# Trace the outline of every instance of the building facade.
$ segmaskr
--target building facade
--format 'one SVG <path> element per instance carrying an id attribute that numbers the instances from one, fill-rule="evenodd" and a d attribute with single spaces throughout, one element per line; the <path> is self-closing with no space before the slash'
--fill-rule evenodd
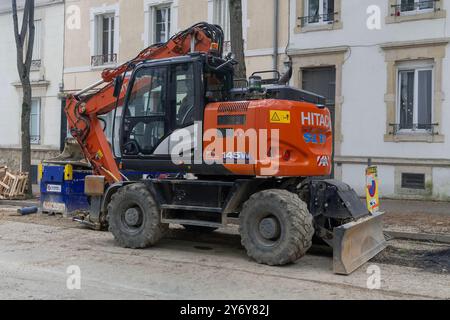
<path id="1" fill-rule="evenodd" d="M 66 0 L 65 50 L 64 55 L 64 89 L 66 93 L 80 90 L 98 81 L 102 70 L 116 66 L 135 57 L 143 49 L 154 43 L 165 42 L 173 35 L 201 21 L 222 25 L 225 37 L 224 52 L 230 51 L 230 25 L 229 0 Z M 257 71 L 266 70 L 282 66 L 288 38 L 288 19 L 280 19 L 288 16 L 288 2 L 281 0 L 242 0 L 243 32 L 247 71 L 248 76 Z M 113 112 L 103 117 L 107 124 L 106 133 L 111 142 L 113 124 Z"/>
<path id="2" fill-rule="evenodd" d="M 335 143 L 335 176 L 352 185 L 362 196 L 365 192 L 364 170 L 369 161 L 378 166 L 381 183 L 381 195 L 387 197 L 450 200 L 450 102 L 446 97 L 450 95 L 450 73 L 444 72 L 450 68 L 449 36 L 450 28 L 448 13 L 450 0 L 360 0 L 356 1 L 332 0 L 290 0 L 290 38 L 289 53 L 293 59 L 294 71 L 293 84 L 298 87 L 317 92 L 326 96 L 334 117 Z"/>
<path id="3" fill-rule="evenodd" d="M 221 25 L 225 32 L 225 50 L 230 50 L 230 22 L 228 0 L 66 0 L 66 13 L 64 83 L 65 90 L 77 90 L 97 81 L 103 68 L 114 66 L 133 58 L 144 48 L 154 43 L 167 41 L 172 35 L 198 22 L 203 21 Z M 288 2 L 269 0 L 243 0 L 243 22 L 248 74 L 258 70 L 272 69 L 274 64 L 274 55 L 277 54 L 276 64 L 282 65 L 282 56 L 287 45 L 288 23 Z M 278 3 L 278 14 L 280 18 L 275 29 L 274 3 Z M 277 46 L 274 45 L 275 33 L 277 34 Z"/>
<path id="4" fill-rule="evenodd" d="M 59 94 L 62 87 L 64 19 L 64 2 L 57 0 L 37 0 L 35 14 L 35 41 L 31 74 L 32 89 L 33 93 L 32 100 L 31 123 L 32 164 L 36 171 L 36 166 L 41 160 L 51 158 L 59 153 L 61 142 L 61 101 Z M 2 98 L 0 102 L 0 111 L 2 115 L 0 119 L 0 162 L 7 165 L 14 170 L 20 170 L 21 144 L 21 117 L 22 89 L 19 79 L 16 63 L 16 48 L 14 36 L 10 1 L 4 1 L 0 6 L 0 50 L 2 54 L 0 58 L 0 91 Z M 21 3 L 23 9 L 23 2 L 18 1 L 19 7 L 19 17 L 21 14 Z"/>
<path id="5" fill-rule="evenodd" d="M 286 51 L 292 59 L 294 72 L 291 84 L 299 88 L 319 93 L 327 97 L 327 104 L 333 115 L 335 137 L 334 148 L 334 176 L 352 185 L 361 196 L 365 193 L 365 168 L 369 162 L 378 166 L 381 183 L 381 193 L 383 197 L 450 200 L 450 157 L 447 120 L 449 116 L 449 103 L 445 98 L 450 90 L 449 75 L 443 71 L 449 68 L 448 54 L 449 28 L 447 12 L 449 4 L 447 0 L 360 0 L 356 1 L 328 0 L 243 0 L 243 22 L 246 60 L 248 76 L 255 71 L 273 69 L 275 65 L 282 71 Z M 66 0 L 66 15 L 64 65 L 64 91 L 76 91 L 96 82 L 105 67 L 113 67 L 132 58 L 142 49 L 155 42 L 165 41 L 173 34 L 199 21 L 206 21 L 222 25 L 228 42 L 230 30 L 227 0 Z"/>

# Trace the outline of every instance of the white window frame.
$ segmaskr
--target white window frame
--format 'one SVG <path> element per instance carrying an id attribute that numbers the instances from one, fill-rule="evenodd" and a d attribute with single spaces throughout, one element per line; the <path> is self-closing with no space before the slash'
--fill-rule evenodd
<path id="1" fill-rule="evenodd" d="M 34 21 L 35 27 L 35 36 L 34 43 L 32 60 L 35 61 L 41 61 L 42 55 L 42 28 L 43 24 L 41 19 L 39 19 Z"/>
<path id="2" fill-rule="evenodd" d="M 33 102 L 37 102 L 37 108 L 38 110 L 37 114 L 38 118 L 37 125 L 38 136 L 37 140 L 33 140 L 31 136 L 32 123 L 31 120 L 33 113 L 33 109 L 31 106 L 30 115 L 30 144 L 35 145 L 40 145 L 42 136 L 41 133 L 41 120 L 42 116 L 41 99 L 39 98 L 32 98 L 32 105 L 33 103 Z"/>
<path id="3" fill-rule="evenodd" d="M 410 15 L 414 15 L 432 12 L 436 11 L 435 10 L 433 5 L 433 8 L 421 9 L 420 10 L 420 6 L 416 6 L 418 7 L 413 10 L 409 11 L 402 11 L 400 6 L 399 13 L 400 11 L 400 15 L 405 16 Z M 418 4 L 422 1 L 418 0 L 414 0 L 415 4 Z M 401 5 L 401 1 L 403 0 L 397 0 L 397 5 Z"/>
<path id="4" fill-rule="evenodd" d="M 35 27 L 35 34 L 33 46 L 32 61 L 31 67 L 31 71 L 36 71 L 40 70 L 41 65 L 42 53 L 42 20 L 40 19 L 35 19 L 34 23 Z M 24 46 L 27 48 L 29 43 L 29 37 L 26 37 Z"/>
<path id="5" fill-rule="evenodd" d="M 332 20 L 326 21 L 325 22 L 323 18 L 324 14 L 324 1 L 328 1 L 326 0 L 319 0 L 319 10 L 318 14 L 320 18 L 319 17 L 319 21 L 315 22 L 310 22 L 308 21 L 304 24 L 307 25 L 325 25 L 335 22 Z M 304 15 L 305 17 L 309 17 L 309 2 L 312 0 L 304 0 Z"/>
<path id="6" fill-rule="evenodd" d="M 434 86 L 435 66 L 433 62 L 414 62 L 410 63 L 401 63 L 397 68 L 396 83 L 397 87 L 396 92 L 397 95 L 396 100 L 396 115 L 397 123 L 400 124 L 401 96 L 400 72 L 405 71 L 414 71 L 414 86 L 413 125 L 418 123 L 418 116 L 419 110 L 418 106 L 419 96 L 419 88 L 418 73 L 421 71 L 431 71 L 431 90 L 432 94 L 431 105 L 431 122 L 433 122 L 434 116 Z M 429 133 L 429 130 L 425 129 L 414 129 L 414 127 L 411 129 L 402 129 L 397 132 L 399 133 Z"/>
<path id="7" fill-rule="evenodd" d="M 112 36 L 111 38 L 111 33 L 115 33 L 115 29 L 112 28 L 112 22 L 114 18 L 114 14 L 104 14 L 100 15 L 96 16 L 97 20 L 97 31 L 98 33 L 96 41 L 96 51 L 97 55 L 102 55 L 104 54 L 104 50 L 103 46 L 105 33 L 104 30 L 104 20 L 107 19 L 109 20 L 109 29 L 107 30 L 108 36 L 107 42 L 108 44 L 107 52 L 108 55 L 116 53 L 115 52 L 115 40 Z"/>
<path id="8" fill-rule="evenodd" d="M 178 0 L 144 0 L 144 15 L 145 15 L 143 40 L 145 48 L 153 44 L 155 39 L 155 32 L 154 32 L 156 8 L 170 7 L 170 23 L 169 38 L 179 31 L 178 28 Z"/>
<path id="9" fill-rule="evenodd" d="M 213 20 L 212 22 L 221 26 L 224 32 L 224 41 L 230 41 L 230 23 L 229 4 L 229 0 L 213 0 Z"/>
<path id="10" fill-rule="evenodd" d="M 120 38 L 120 8 L 118 3 L 112 5 L 93 8 L 90 9 L 90 22 L 91 30 L 90 45 L 91 57 L 99 55 L 100 50 L 98 45 L 99 41 L 99 36 L 104 32 L 99 24 L 99 17 L 107 15 L 114 15 L 114 47 L 113 52 L 117 57 L 118 62 L 119 60 Z M 117 65 L 117 62 L 116 63 L 108 63 L 97 66 L 92 66 L 91 64 L 91 69 L 104 69 L 105 67 Z"/>

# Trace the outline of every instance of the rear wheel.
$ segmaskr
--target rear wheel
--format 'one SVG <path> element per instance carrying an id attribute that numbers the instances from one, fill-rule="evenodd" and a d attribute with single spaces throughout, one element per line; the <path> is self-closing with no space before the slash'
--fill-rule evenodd
<path id="1" fill-rule="evenodd" d="M 108 207 L 108 212 L 109 230 L 114 236 L 116 241 L 122 246 L 128 248 L 145 248 L 156 244 L 164 235 L 168 228 L 168 224 L 162 224 L 160 220 L 160 211 L 150 192 L 144 184 L 136 183 L 124 187 L 118 190 L 112 197 Z"/>
<path id="2" fill-rule="evenodd" d="M 183 226 L 185 230 L 192 232 L 201 233 L 211 233 L 218 229 L 217 227 L 198 226 L 190 225 L 181 225 Z"/>
<path id="3" fill-rule="evenodd" d="M 307 250 L 311 247 L 314 230 L 312 217 L 307 208 L 306 204 L 295 194 L 285 190 L 272 189 L 259 192 L 255 194 L 246 202 L 240 215 L 240 231 L 242 244 L 246 249 L 248 255 L 259 263 L 271 265 L 283 265 L 294 262 L 306 254 Z"/>

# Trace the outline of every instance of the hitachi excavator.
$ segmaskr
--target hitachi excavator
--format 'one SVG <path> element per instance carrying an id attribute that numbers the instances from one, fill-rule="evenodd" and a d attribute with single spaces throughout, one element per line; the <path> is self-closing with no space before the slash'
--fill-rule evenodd
<path id="1" fill-rule="evenodd" d="M 270 81 L 257 74 L 244 81 L 246 86 L 236 87 L 233 72 L 236 62 L 230 54 L 223 58 L 223 31 L 218 25 L 199 23 L 175 35 L 167 43 L 151 45 L 135 58 L 114 69 L 103 70 L 102 80 L 68 97 L 65 109 L 72 136 L 77 140 L 93 171 L 85 180 L 85 191 L 90 199 L 90 211 L 82 222 L 99 229 L 109 227 L 117 243 L 123 247 L 137 249 L 155 245 L 164 235 L 171 223 L 199 232 L 211 232 L 226 225 L 238 223 L 242 244 L 250 257 L 260 264 L 283 265 L 297 261 L 311 248 L 313 237 L 333 247 L 333 272 L 348 275 L 385 248 L 380 214 L 369 212 L 351 187 L 341 182 L 328 178 L 332 170 L 332 122 L 324 98 L 286 85 L 289 77 L 276 76 Z M 111 112 L 114 116 L 113 140 L 109 142 L 104 132 L 105 122 L 100 116 Z"/>

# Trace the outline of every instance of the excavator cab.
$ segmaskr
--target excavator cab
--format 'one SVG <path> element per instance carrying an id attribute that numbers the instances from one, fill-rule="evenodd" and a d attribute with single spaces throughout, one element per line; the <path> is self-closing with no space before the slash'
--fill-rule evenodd
<path id="1" fill-rule="evenodd" d="M 121 167 L 127 170 L 139 170 L 146 169 L 150 171 L 173 172 L 183 172 L 187 170 L 185 166 L 173 163 L 171 155 L 173 141 L 171 137 L 174 132 L 181 129 L 192 131 L 195 123 L 202 123 L 204 118 L 204 111 L 207 104 L 219 101 L 227 101 L 232 88 L 233 80 L 233 70 L 225 60 L 202 54 L 193 54 L 186 56 L 173 58 L 160 61 L 150 61 L 142 63 L 136 67 L 130 77 L 127 93 L 124 99 L 120 130 L 113 130 L 121 136 L 112 139 L 120 138 Z M 201 140 L 201 131 L 197 138 Z"/>

